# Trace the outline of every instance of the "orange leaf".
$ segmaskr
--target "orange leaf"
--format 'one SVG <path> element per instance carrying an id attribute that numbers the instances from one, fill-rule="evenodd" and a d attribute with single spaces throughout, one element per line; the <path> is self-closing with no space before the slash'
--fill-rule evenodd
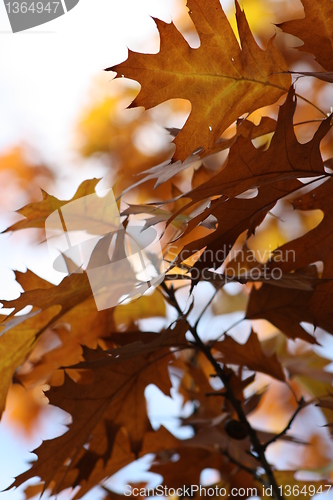
<path id="1" fill-rule="evenodd" d="M 301 39 L 304 43 L 298 50 L 309 53 L 314 54 L 317 61 L 322 67 L 328 71 L 333 71 L 333 25 L 332 21 L 333 15 L 333 4 L 331 0 L 301 0 L 304 7 L 305 18 L 285 22 L 278 25 L 282 30 L 295 36 Z"/>
<path id="2" fill-rule="evenodd" d="M 141 84 L 141 90 L 131 106 L 143 106 L 148 109 L 170 99 L 177 98 L 188 99 L 192 105 L 192 110 L 186 124 L 175 139 L 176 149 L 174 159 L 183 161 L 198 148 L 211 148 L 220 135 L 236 120 L 243 114 L 274 103 L 287 91 L 290 83 L 290 76 L 282 73 L 288 69 L 280 52 L 273 44 L 273 37 L 268 43 L 267 50 L 262 50 L 255 41 L 249 27 L 244 13 L 236 1 L 236 15 L 241 49 L 218 0 L 207 0 L 203 3 L 196 0 L 188 0 L 189 13 L 199 34 L 201 44 L 198 49 L 191 49 L 174 25 L 155 19 L 160 35 L 160 52 L 156 54 L 141 54 L 130 51 L 127 61 L 107 69 L 137 81 Z"/>

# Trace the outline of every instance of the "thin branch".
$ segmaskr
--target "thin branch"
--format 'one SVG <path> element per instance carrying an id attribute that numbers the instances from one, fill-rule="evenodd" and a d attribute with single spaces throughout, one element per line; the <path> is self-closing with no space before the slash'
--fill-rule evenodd
<path id="1" fill-rule="evenodd" d="M 210 396 L 216 397 L 218 396 L 222 397 L 226 397 L 226 392 L 223 391 L 219 392 L 208 392 L 204 394 L 209 397 Z"/>
<path id="2" fill-rule="evenodd" d="M 306 404 L 303 397 L 302 396 L 298 403 L 298 406 L 287 424 L 283 430 L 279 433 L 270 439 L 262 446 L 265 451 L 269 445 L 275 442 L 280 438 L 284 436 L 291 427 L 292 424 L 295 419 L 300 411 L 306 406 Z"/>
<path id="3" fill-rule="evenodd" d="M 286 381 L 286 385 L 291 392 L 294 398 L 297 405 L 299 404 L 299 401 L 297 395 L 295 391 L 291 385 L 288 381 Z"/>
<path id="4" fill-rule="evenodd" d="M 225 396 L 232 405 L 239 419 L 244 425 L 246 429 L 253 448 L 253 456 L 256 456 L 264 470 L 268 481 L 272 488 L 273 495 L 276 500 L 284 500 L 284 498 L 280 491 L 278 484 L 274 476 L 271 466 L 268 462 L 265 455 L 265 449 L 262 445 L 258 437 L 255 429 L 253 429 L 245 414 L 241 403 L 235 395 L 230 382 L 230 377 L 218 361 L 214 357 L 211 352 L 211 347 L 203 342 L 198 334 L 197 329 L 187 321 L 189 329 L 195 339 L 198 349 L 202 352 L 213 367 L 217 375 L 223 384 L 225 389 Z M 180 315 L 184 317 L 184 315 L 175 296 L 175 292 L 173 287 L 168 288 L 163 282 L 161 285 L 166 294 L 168 295 L 170 304 L 177 310 Z"/>
<path id="5" fill-rule="evenodd" d="M 262 484 L 266 486 L 266 485 L 262 478 L 258 475 L 256 470 L 246 466 L 231 456 L 227 450 L 222 450 L 220 449 L 221 454 L 227 457 L 229 461 L 237 466 L 241 469 L 247 472 L 252 475 L 255 479 L 261 482 Z"/>
<path id="6" fill-rule="evenodd" d="M 215 343 L 219 341 L 221 337 L 225 335 L 227 333 L 232 329 L 243 321 L 244 321 L 245 317 L 243 317 L 241 318 L 230 325 L 230 327 L 229 327 L 219 335 L 216 339 L 209 342 L 210 347 L 212 347 L 216 344 Z"/>
<path id="7" fill-rule="evenodd" d="M 318 107 L 312 102 L 303 96 L 297 93 L 294 94 L 308 104 L 312 106 L 318 111 L 326 118 L 327 118 L 327 114 L 321 109 Z"/>
<path id="8" fill-rule="evenodd" d="M 198 325 L 203 316 L 209 307 L 212 303 L 218 291 L 219 290 L 215 290 L 214 293 L 210 299 L 206 304 L 202 311 L 198 317 L 196 323 L 195 322 L 194 328 L 197 328 Z"/>
<path id="9" fill-rule="evenodd" d="M 311 123 L 315 123 L 319 122 L 322 123 L 323 121 L 323 119 L 313 119 L 311 120 L 307 120 L 300 122 L 295 123 L 294 126 L 294 127 L 304 125 Z"/>

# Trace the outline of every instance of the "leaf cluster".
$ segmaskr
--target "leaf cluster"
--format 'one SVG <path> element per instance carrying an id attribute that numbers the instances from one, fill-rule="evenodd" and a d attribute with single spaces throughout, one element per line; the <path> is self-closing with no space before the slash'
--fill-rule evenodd
<path id="1" fill-rule="evenodd" d="M 129 51 L 127 60 L 107 70 L 139 82 L 142 88 L 129 107 L 152 108 L 174 98 L 188 100 L 192 108 L 182 129 L 172 128 L 174 156 L 167 147 L 156 156 L 154 165 L 138 156 L 138 170 L 127 156 L 122 168 L 141 172 L 141 178 L 121 183 L 123 198 L 154 184 L 157 190 L 149 189 L 150 199 L 131 201 L 120 213 L 125 226 L 133 216 L 145 216 L 145 227 L 161 228 L 161 241 L 166 268 L 163 279 L 152 293 L 98 312 L 87 274 L 66 257 L 68 275 L 56 286 L 30 271 L 14 273 L 24 292 L 15 300 L 2 300 L 3 307 L 12 311 L 1 316 L 0 359 L 0 411 L 4 412 L 9 388 L 19 384 L 27 390 L 48 383 L 46 394 L 49 403 L 67 412 L 72 420 L 64 434 L 41 444 L 30 469 L 18 476 L 12 486 L 19 486 L 36 475 L 41 483 L 26 489 L 26 498 L 47 490 L 51 495 L 74 487 L 74 498 L 80 498 L 97 486 L 103 485 L 104 499 L 115 497 L 106 481 L 125 466 L 149 454 L 155 454 L 149 471 L 160 474 L 169 489 L 200 483 L 202 470 L 215 469 L 228 492 L 235 488 L 272 487 L 273 498 L 283 499 L 283 485 L 307 485 L 295 478 L 293 470 L 279 470 L 268 461 L 267 451 L 276 441 L 304 446 L 291 432 L 299 412 L 308 413 L 317 405 L 328 425 L 332 426 L 332 374 L 324 368 L 331 362 L 314 349 L 333 331 L 332 157 L 332 116 L 320 108 L 314 89 L 307 97 L 297 91 L 305 77 L 327 93 L 332 82 L 333 41 L 331 0 L 303 0 L 304 18 L 279 23 L 279 29 L 300 39 L 303 44 L 296 51 L 283 46 L 284 34 L 271 38 L 263 50 L 252 33 L 243 10 L 236 1 L 237 38 L 218 0 L 187 0 L 187 8 L 200 40 L 200 47 L 192 49 L 174 25 L 155 20 L 160 36 L 160 51 L 153 55 Z M 43 230 L 47 216 L 94 192 L 99 179 L 84 180 L 71 200 L 60 200 L 44 191 L 42 201 L 33 201 L 17 211 L 22 218 L 6 230 L 15 232 L 33 228 Z M 184 438 L 172 428 L 154 427 L 147 403 L 147 387 L 153 384 L 168 398 L 177 390 L 182 399 L 178 426 L 191 430 L 191 437 Z M 273 411 L 281 415 L 279 428 L 264 431 L 255 419 L 275 389 L 292 396 L 286 406 L 275 397 Z M 224 314 L 239 312 L 238 329 L 225 328 Z M 110 240 L 105 239 L 93 249 L 91 264 L 98 262 Z M 91 215 L 91 232 L 97 234 L 103 215 L 97 209 Z M 296 212 L 298 224 L 287 234 L 281 221 L 291 223 Z M 124 284 L 120 267 L 113 280 L 121 291 Z M 314 485 L 330 484 L 327 472 Z M 207 315 L 214 326 L 204 331 Z M 230 283 L 236 284 L 237 295 L 230 294 Z M 322 220 L 315 222 L 315 211 L 322 212 Z M 266 235 L 266 245 L 260 244 L 260 235 Z M 246 332 L 246 340 L 241 341 L 238 332 Z M 269 336 L 262 325 L 269 325 Z"/>

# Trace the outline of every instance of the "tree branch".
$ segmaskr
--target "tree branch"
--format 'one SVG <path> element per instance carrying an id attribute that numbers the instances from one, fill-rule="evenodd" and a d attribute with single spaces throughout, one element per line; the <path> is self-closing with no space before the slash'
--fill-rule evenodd
<path id="1" fill-rule="evenodd" d="M 306 404 L 303 397 L 301 397 L 301 398 L 298 402 L 298 406 L 297 408 L 290 419 L 288 423 L 282 431 L 270 439 L 263 445 L 262 446 L 265 451 L 269 445 L 275 442 L 280 438 L 286 434 L 289 429 L 290 429 L 293 422 L 300 411 L 300 410 L 306 406 Z"/>
<path id="2" fill-rule="evenodd" d="M 226 373 L 221 365 L 214 357 L 211 352 L 211 347 L 207 345 L 203 342 L 198 334 L 196 326 L 193 326 L 187 321 L 189 329 L 195 340 L 197 346 L 200 350 L 210 362 L 225 388 L 225 396 L 231 403 L 238 417 L 239 421 L 243 423 L 246 429 L 253 448 L 253 456 L 255 456 L 260 463 L 266 473 L 267 479 L 272 488 L 273 495 L 276 500 L 284 500 L 283 496 L 280 492 L 280 490 L 273 473 L 272 467 L 268 462 L 265 455 L 265 446 L 262 445 L 257 435 L 256 431 L 252 427 L 247 418 L 241 403 L 236 397 L 232 389 L 230 382 L 230 378 Z M 164 282 L 161 285 L 163 290 L 167 295 L 170 303 L 183 318 L 184 315 L 175 296 L 174 288 L 172 287 L 168 288 Z"/>

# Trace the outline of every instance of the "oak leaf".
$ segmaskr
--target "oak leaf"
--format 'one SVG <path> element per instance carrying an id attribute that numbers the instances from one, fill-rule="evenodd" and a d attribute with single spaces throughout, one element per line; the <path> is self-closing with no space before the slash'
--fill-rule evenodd
<path id="1" fill-rule="evenodd" d="M 236 1 L 236 16 L 241 48 L 218 0 L 208 0 L 203 3 L 196 0 L 188 0 L 189 13 L 199 34 L 201 44 L 199 48 L 193 50 L 174 26 L 155 19 L 160 35 L 160 50 L 158 54 L 141 54 L 130 51 L 127 61 L 107 69 L 125 77 L 138 81 L 141 85 L 141 90 L 131 106 L 143 106 L 147 109 L 173 98 L 188 99 L 192 105 L 191 113 L 185 125 L 174 141 L 176 145 L 175 160 L 183 161 L 198 148 L 210 149 L 222 133 L 243 114 L 274 103 L 288 90 L 291 77 L 283 72 L 288 69 L 282 55 L 270 39 L 266 50 L 262 50 L 257 44 L 250 30 L 244 13 Z"/>
<path id="2" fill-rule="evenodd" d="M 90 441 L 89 454 L 96 454 L 96 461 L 89 460 L 91 473 L 99 457 L 107 461 L 113 448 L 116 434 L 121 427 L 126 427 L 130 436 L 132 450 L 139 452 L 144 433 L 151 428 L 146 412 L 146 404 L 144 398 L 144 390 L 153 378 L 156 385 L 167 393 L 171 387 L 167 367 L 169 362 L 169 358 L 155 360 L 155 365 L 145 357 L 120 362 L 112 367 L 108 366 L 94 371 L 94 383 L 83 385 L 76 383 L 67 376 L 63 385 L 59 387 L 54 387 L 47 393 L 50 403 L 63 409 L 73 416 L 73 422 L 65 434 L 51 441 L 45 441 L 35 452 L 38 456 L 31 469 L 17 477 L 13 486 L 18 486 L 33 476 L 39 476 L 47 488 L 67 459 L 71 457 L 72 467 L 76 468 L 76 459 L 83 446 Z M 63 469 L 63 475 L 55 486 L 57 492 L 61 482 L 71 467 Z"/>
<path id="3" fill-rule="evenodd" d="M 303 144 L 298 141 L 295 134 L 293 122 L 297 101 L 294 88 L 290 87 L 285 103 L 280 107 L 275 131 L 269 146 L 266 150 L 257 149 L 252 142 L 253 138 L 257 137 L 260 124 L 256 126 L 249 122 L 246 127 L 241 123 L 237 137 L 231 148 L 226 164 L 217 175 L 182 196 L 192 198 L 192 202 L 198 202 L 210 197 L 224 195 L 229 198 L 236 196 L 250 189 L 271 184 L 278 181 L 325 174 L 324 166 L 319 147 L 322 140 L 331 128 L 330 118 L 323 120 L 310 142 Z"/>
<path id="4" fill-rule="evenodd" d="M 200 239 L 186 244 L 174 262 L 178 264 L 195 253 L 206 247 L 195 266 L 195 273 L 202 268 L 219 267 L 227 256 L 239 235 L 244 231 L 250 236 L 279 199 L 303 186 L 296 178 L 318 175 L 326 175 L 319 148 L 321 141 L 331 127 L 330 118 L 323 121 L 312 139 L 307 144 L 300 144 L 297 140 L 293 127 L 293 117 L 296 105 L 296 101 L 293 88 L 291 88 L 285 102 L 280 108 L 276 129 L 269 147 L 266 151 L 256 150 L 251 141 L 251 135 L 254 125 L 250 126 L 245 137 L 239 135 L 230 150 L 226 165 L 216 176 L 186 194 L 192 201 L 185 208 L 218 195 L 220 197 L 211 201 L 209 206 L 190 221 L 181 237 L 189 235 L 192 230 L 212 215 L 216 218 L 218 225 L 216 230 Z M 234 197 L 252 188 L 258 188 L 258 195 L 251 199 L 238 199 Z M 178 211 L 170 220 L 177 216 Z"/>
<path id="5" fill-rule="evenodd" d="M 84 384 L 75 382 L 66 374 L 63 385 L 51 388 L 47 395 L 51 404 L 57 406 L 72 415 L 73 421 L 66 433 L 51 441 L 45 441 L 35 452 L 38 456 L 31 469 L 17 477 L 13 486 L 17 486 L 37 474 L 45 484 L 45 488 L 55 479 L 54 492 L 58 491 L 68 473 L 73 474 L 72 469 L 78 469 L 81 478 L 80 466 L 84 467 L 86 479 L 89 478 L 100 458 L 107 462 L 110 458 L 119 429 L 124 428 L 128 435 L 132 451 L 137 455 L 140 451 L 145 433 L 152 429 L 148 418 L 144 393 L 146 386 L 152 382 L 166 394 L 170 393 L 171 385 L 168 369 L 171 359 L 170 346 L 177 347 L 176 338 L 186 345 L 184 323 L 182 322 L 172 331 L 168 330 L 158 336 L 149 350 L 143 343 L 144 349 L 131 349 L 131 345 L 125 346 L 123 357 L 120 349 L 114 357 L 102 350 L 84 349 L 85 362 L 78 366 L 93 369 L 94 377 L 93 383 Z M 89 442 L 89 448 L 84 452 L 82 447 Z M 91 459 L 83 459 L 84 453 L 89 455 Z M 64 467 L 65 463 L 70 457 L 70 464 Z"/>
<path id="6" fill-rule="evenodd" d="M 275 354 L 271 356 L 266 356 L 263 351 L 259 340 L 256 333 L 252 330 L 248 339 L 245 344 L 240 344 L 234 340 L 231 336 L 225 335 L 225 337 L 222 341 L 214 343 L 214 349 L 223 354 L 223 361 L 227 364 L 233 364 L 247 367 L 251 370 L 265 373 L 281 381 L 286 380 L 280 363 Z"/>
<path id="7" fill-rule="evenodd" d="M 247 238 L 253 234 L 255 230 L 263 221 L 267 214 L 275 205 L 278 200 L 299 189 L 304 185 L 295 179 L 276 182 L 265 189 L 262 187 L 258 189 L 258 195 L 251 199 L 240 199 L 234 198 L 226 200 L 222 197 L 211 201 L 210 205 L 201 213 L 189 222 L 185 231 L 181 237 L 187 236 L 194 229 L 203 221 L 212 215 L 217 219 L 218 223 L 217 229 L 209 234 L 199 239 L 191 241 L 183 247 L 173 263 L 178 264 L 203 249 L 204 250 L 191 270 L 193 284 L 197 283 L 201 278 L 203 272 L 207 271 L 211 268 L 217 269 L 223 263 L 237 239 L 245 230 Z"/>
<path id="8" fill-rule="evenodd" d="M 318 284 L 315 291 L 307 303 L 307 307 L 312 318 L 310 322 L 316 326 L 320 326 L 333 334 L 333 318 L 331 305 L 333 296 L 333 265 L 332 261 L 333 241 L 331 221 L 333 213 L 332 202 L 332 178 L 329 179 L 311 191 L 302 196 L 297 197 L 293 201 L 293 208 L 303 211 L 319 209 L 323 211 L 324 217 L 322 221 L 316 227 L 309 231 L 304 235 L 278 248 L 274 254 L 280 253 L 284 262 L 275 264 L 273 261 L 271 267 L 277 265 L 285 271 L 289 271 L 305 267 L 310 264 L 320 261 L 323 263 L 324 267 L 322 275 L 323 280 L 322 284 Z M 289 255 L 293 255 L 292 259 L 286 257 Z"/>
<path id="9" fill-rule="evenodd" d="M 42 190 L 42 194 L 43 198 L 42 201 L 33 202 L 16 211 L 25 218 L 15 223 L 6 230 L 5 232 L 31 228 L 37 228 L 44 229 L 45 225 L 45 221 L 54 211 L 58 210 L 63 206 L 82 197 L 95 193 L 95 188 L 100 179 L 93 179 L 82 182 L 71 200 L 60 200 Z"/>
<path id="10" fill-rule="evenodd" d="M 54 305 L 41 312 L 36 316 L 35 312 L 19 317 L 1 323 L 0 327 L 5 328 L 0 331 L 1 340 L 0 345 L 0 416 L 5 408 L 7 393 L 14 374 L 26 359 L 33 347 L 36 337 L 40 330 L 44 328 L 59 310 L 58 306 Z"/>
<path id="11" fill-rule="evenodd" d="M 312 322 L 313 318 L 307 306 L 314 292 L 306 290 L 301 290 L 289 288 L 282 289 L 268 284 L 263 284 L 259 290 L 252 288 L 252 289 L 246 313 L 246 319 L 265 319 L 271 323 L 284 333 L 288 337 L 292 339 L 299 338 L 313 344 L 317 343 L 315 337 L 306 332 L 299 323 L 304 322 Z"/>
<path id="12" fill-rule="evenodd" d="M 305 18 L 285 22 L 278 25 L 284 32 L 289 33 L 301 39 L 304 43 L 298 50 L 309 53 L 314 54 L 317 61 L 322 67 L 328 71 L 333 71 L 333 26 L 331 20 L 333 16 L 333 5 L 331 0 L 301 0 L 304 8 Z"/>
<path id="13" fill-rule="evenodd" d="M 78 274 L 72 274 L 64 278 L 62 282 L 58 285 L 52 285 L 47 288 L 41 288 L 31 289 L 22 294 L 19 298 L 11 300 L 2 300 L 1 302 L 4 307 L 14 309 L 11 315 L 23 309 L 27 306 L 32 305 L 43 310 L 54 305 L 61 305 L 61 314 L 63 314 L 87 299 L 92 296 L 92 293 L 88 278 L 86 273 L 82 273 Z"/>

